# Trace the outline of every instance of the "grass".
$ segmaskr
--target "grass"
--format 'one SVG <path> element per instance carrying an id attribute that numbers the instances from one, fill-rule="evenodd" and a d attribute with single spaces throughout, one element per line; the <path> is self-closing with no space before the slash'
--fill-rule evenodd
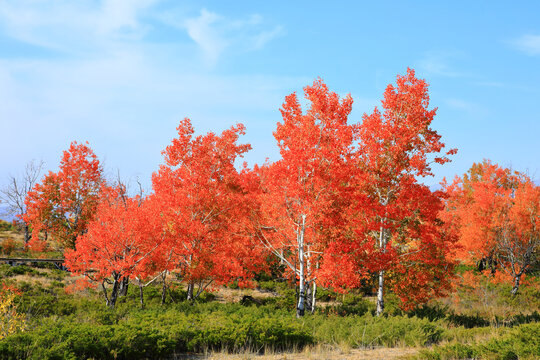
<path id="1" fill-rule="evenodd" d="M 222 288 L 213 293 L 206 293 L 195 303 L 182 301 L 186 294 L 183 286 L 173 287 L 165 305 L 161 306 L 160 284 L 145 289 L 145 309 L 140 309 L 138 288 L 131 286 L 127 296 L 120 298 L 115 309 L 107 309 L 99 292 L 92 289 L 72 291 L 70 287 L 74 279 L 66 273 L 43 263 L 40 267 L 0 265 L 0 281 L 18 287 L 23 294 L 17 299 L 17 311 L 26 316 L 28 330 L 9 336 L 0 343 L 0 359 L 57 359 L 72 358 L 127 359 L 147 358 L 274 359 L 342 359 L 397 358 L 403 356 L 420 359 L 450 359 L 472 357 L 492 359 L 531 359 L 540 356 L 540 348 L 535 344 L 540 336 L 540 298 L 537 285 L 524 287 L 516 297 L 510 296 L 507 285 L 486 283 L 474 288 L 458 285 L 451 296 L 433 301 L 412 311 L 404 312 L 398 308 L 396 299 L 389 295 L 385 317 L 374 317 L 375 304 L 359 292 L 343 295 L 326 290 L 320 292 L 318 302 L 320 306 L 315 314 L 296 320 L 294 305 L 295 290 L 285 282 L 263 281 L 258 289 L 241 289 Z M 251 296 L 258 301 L 241 304 L 243 295 Z"/>

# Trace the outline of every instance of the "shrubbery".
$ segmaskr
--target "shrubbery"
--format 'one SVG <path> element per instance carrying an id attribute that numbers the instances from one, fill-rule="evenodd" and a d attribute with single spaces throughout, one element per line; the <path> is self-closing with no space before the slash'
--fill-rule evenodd
<path id="1" fill-rule="evenodd" d="M 56 358 L 69 359 L 89 358 L 110 359 L 137 359 L 170 357 L 173 353 L 192 352 L 202 352 L 208 350 L 235 350 L 248 349 L 258 351 L 268 348 L 279 350 L 302 347 L 313 342 L 313 338 L 300 321 L 290 321 L 290 313 L 279 317 L 271 317 L 263 311 L 238 311 L 243 307 L 237 306 L 214 311 L 213 307 L 186 305 L 178 308 L 141 310 L 123 313 L 121 318 L 116 317 L 118 311 L 106 309 L 89 314 L 85 322 L 76 322 L 81 319 L 73 315 L 65 317 L 61 320 L 52 318 L 42 322 L 39 326 L 30 331 L 13 335 L 0 343 L 0 353 L 7 359 L 52 359 Z"/>
<path id="2" fill-rule="evenodd" d="M 380 346 L 392 347 L 401 346 L 423 346 L 439 342 L 444 331 L 440 324 L 430 322 L 426 319 L 410 318 L 401 316 L 391 317 L 375 317 L 369 313 L 363 316 L 354 316 L 340 317 L 336 316 L 324 317 L 314 317 L 308 320 L 311 326 L 315 338 L 318 343 L 337 344 L 346 344 L 351 347 L 356 348 L 360 348 Z"/>
<path id="3" fill-rule="evenodd" d="M 59 271 L 44 271 L 26 266 L 5 266 L 0 266 L 0 275 L 8 282 L 15 283 L 14 275 L 28 275 L 27 281 L 17 281 L 17 287 L 23 292 L 17 300 L 17 311 L 28 319 L 26 331 L 10 335 L 0 342 L 0 359 L 76 359 L 83 358 L 116 359 L 172 358 L 176 354 L 191 352 L 222 351 L 252 351 L 298 349 L 313 344 L 352 348 L 411 346 L 420 347 L 446 342 L 445 346 L 435 346 L 432 351 L 424 351 L 418 357 L 428 359 L 442 359 L 475 357 L 492 359 L 533 358 L 540 356 L 535 340 L 539 337 L 540 315 L 536 312 L 524 315 L 517 314 L 494 320 L 484 316 L 455 313 L 451 307 L 434 302 L 407 312 L 400 310 L 389 295 L 387 313 L 381 317 L 374 316 L 374 304 L 359 294 L 339 294 L 326 290 L 318 292 L 321 298 L 333 300 L 318 308 L 316 312 L 301 319 L 295 319 L 295 289 L 286 282 L 265 281 L 261 286 L 280 295 L 246 303 L 217 303 L 212 293 L 205 293 L 195 302 L 185 301 L 186 293 L 181 287 L 171 286 L 167 294 L 167 304 L 161 307 L 161 284 L 155 284 L 145 289 L 145 308 L 141 309 L 139 302 L 139 288 L 131 285 L 127 295 L 120 298 L 115 309 L 109 309 L 104 304 L 99 291 L 90 289 L 75 294 L 67 293 L 62 280 L 66 273 Z M 38 277 L 45 278 L 44 285 L 36 281 Z"/>
<path id="4" fill-rule="evenodd" d="M 531 323 L 518 326 L 511 329 L 506 329 L 502 335 L 496 336 L 484 342 L 471 344 L 462 344 L 454 343 L 442 346 L 436 347 L 432 350 L 424 350 L 419 354 L 417 358 L 434 360 L 457 359 L 475 358 L 508 360 L 517 359 L 536 359 L 540 358 L 540 327 L 540 323 Z"/>

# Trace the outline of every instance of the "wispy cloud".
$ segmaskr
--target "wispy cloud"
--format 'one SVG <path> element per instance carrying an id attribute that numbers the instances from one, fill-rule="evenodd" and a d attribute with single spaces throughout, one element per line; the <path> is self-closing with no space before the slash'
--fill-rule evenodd
<path id="1" fill-rule="evenodd" d="M 157 1 L 153 0 L 105 0 L 98 12 L 98 31 L 103 34 L 110 34 L 114 33 L 119 34 L 124 34 L 127 32 L 133 32 L 138 33 L 141 29 L 141 25 L 139 21 L 139 16 L 141 12 L 151 7 Z"/>
<path id="2" fill-rule="evenodd" d="M 180 25 L 177 21 L 174 25 L 184 27 L 187 31 L 191 39 L 199 46 L 203 53 L 204 59 L 208 65 L 214 65 L 225 50 L 230 49 L 241 52 L 259 50 L 263 48 L 269 41 L 283 34 L 283 27 L 279 25 L 275 25 L 269 29 L 265 28 L 262 17 L 257 14 L 253 14 L 244 19 L 230 19 L 202 8 L 199 16 L 186 19 Z"/>
<path id="3" fill-rule="evenodd" d="M 489 112 L 486 108 L 478 104 L 472 102 L 457 98 L 448 98 L 443 101 L 447 104 L 446 105 L 455 109 L 462 111 L 466 113 L 473 119 L 482 119 L 488 116 Z"/>
<path id="4" fill-rule="evenodd" d="M 540 55 L 540 35 L 534 34 L 525 34 L 511 41 L 511 44 L 518 50 L 525 53 L 525 54 L 533 56 Z"/>
<path id="5" fill-rule="evenodd" d="M 430 75 L 434 75 L 446 77 L 460 77 L 464 75 L 464 74 L 456 70 L 451 64 L 454 59 L 461 56 L 461 55 L 455 52 L 427 52 L 424 56 L 419 62 L 419 69 L 424 73 Z"/>
<path id="6" fill-rule="evenodd" d="M 98 4 L 93 1 L 72 1 L 66 0 L 35 2 L 6 0 L 0 3 L 0 23 L 4 24 L 0 28 L 7 35 L 19 41 L 69 54 L 84 53 L 118 40 L 139 39 L 143 34 L 144 29 L 139 20 L 141 13 L 151 7 L 157 1 L 151 0 L 105 0 Z"/>
<path id="7" fill-rule="evenodd" d="M 14 169 L 26 159 L 42 156 L 47 163 L 55 165 L 59 153 L 73 140 L 89 140 L 95 148 L 109 154 L 108 165 L 126 167 L 128 172 L 141 172 L 147 176 L 161 160 L 160 151 L 171 140 L 178 120 L 186 116 L 192 117 L 198 131 L 220 130 L 237 122 L 245 123 L 249 133 L 269 134 L 269 144 L 262 143 L 249 156 L 264 158 L 273 150 L 272 129 L 279 114 L 277 108 L 287 93 L 302 86 L 309 79 L 265 74 L 244 76 L 219 73 L 201 63 L 214 66 L 223 56 L 259 50 L 282 33 L 280 25 L 270 24 L 259 14 L 249 14 L 233 18 L 204 9 L 194 15 L 168 8 L 168 14 L 174 12 L 177 17 L 173 22 L 163 16 L 164 8 L 153 0 L 83 0 L 75 2 L 68 0 L 33 2 L 14 0 L 0 0 L 0 36 L 52 50 L 57 56 L 10 57 L 6 48 L 0 50 L 0 119 L 7 119 L 3 130 L 7 133 L 20 133 L 22 125 L 25 130 L 25 144 L 16 137 L 8 137 L 0 143 L 0 163 L 3 169 Z M 165 32 L 166 41 L 159 40 Z M 261 121 L 265 116 L 273 121 Z M 201 48 L 198 55 L 194 48 Z"/>
<path id="8" fill-rule="evenodd" d="M 216 14 L 203 9 L 199 17 L 188 19 L 185 21 L 184 25 L 191 39 L 197 43 L 205 54 L 206 60 L 210 63 L 215 63 L 225 48 L 229 45 L 228 42 L 221 31 L 218 31 L 215 26 L 222 18 Z"/>
<path id="9" fill-rule="evenodd" d="M 495 88 L 503 88 L 508 86 L 508 85 L 502 82 L 496 81 L 474 81 L 470 83 L 472 85 L 484 87 Z"/>

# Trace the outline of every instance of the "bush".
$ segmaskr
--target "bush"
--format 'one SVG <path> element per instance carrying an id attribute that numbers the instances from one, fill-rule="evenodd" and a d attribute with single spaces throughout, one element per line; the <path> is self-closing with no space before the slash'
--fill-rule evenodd
<path id="1" fill-rule="evenodd" d="M 0 245 L 1 248 L 3 253 L 8 256 L 12 254 L 16 247 L 16 243 L 14 239 L 9 237 L 7 238 L 5 238 Z"/>
<path id="2" fill-rule="evenodd" d="M 88 324 L 50 323 L 34 331 L 18 334 L 7 338 L 0 343 L 0 353 L 4 359 L 85 359 L 89 358 L 102 359 L 134 359 L 163 358 L 173 352 L 174 346 L 173 342 L 167 339 L 166 335 L 156 330 L 147 328 L 124 326 L 101 326 Z"/>
<path id="3" fill-rule="evenodd" d="M 480 344 L 471 344 L 467 345 L 461 344 L 450 344 L 436 347 L 432 350 L 425 350 L 421 351 L 417 358 L 422 359 L 434 359 L 441 360 L 450 359 L 479 358 L 507 360 L 516 359 L 535 359 L 540 358 L 540 327 L 540 323 L 532 323 L 518 326 L 512 329 L 506 329 L 502 335 L 496 336 Z"/>
<path id="4" fill-rule="evenodd" d="M 311 324 L 314 336 L 318 343 L 337 344 L 343 343 L 355 348 L 360 348 L 378 346 L 396 347 L 397 346 L 423 346 L 436 343 L 441 340 L 443 332 L 443 328 L 438 324 L 430 322 L 425 319 L 412 318 L 400 316 L 392 317 L 375 317 L 368 313 L 364 316 L 332 317 L 318 317 L 311 320 Z"/>
<path id="5" fill-rule="evenodd" d="M 214 311 L 216 307 L 185 304 L 179 307 L 189 310 L 183 313 L 177 309 L 153 309 L 144 311 L 131 309 L 132 312 L 119 315 L 116 310 L 97 311 L 93 316 L 94 321 L 87 323 L 79 323 L 74 315 L 60 320 L 53 318 L 45 320 L 32 330 L 7 337 L 0 345 L 0 353 L 7 359 L 71 359 L 88 358 L 111 359 L 137 359 L 170 357 L 176 352 L 202 352 L 208 350 L 231 350 L 272 348 L 278 350 L 297 348 L 313 343 L 313 338 L 300 321 L 291 321 L 291 314 L 272 316 L 265 314 L 268 310 L 259 311 L 255 308 L 243 308 L 239 306 L 226 306 L 221 310 Z"/>
<path id="6" fill-rule="evenodd" d="M 13 223 L 5 221 L 0 219 L 0 231 L 12 231 L 14 230 Z"/>
<path id="7" fill-rule="evenodd" d="M 260 281 L 258 284 L 258 288 L 263 291 L 276 292 L 277 286 L 278 284 L 274 281 Z"/>
<path id="8" fill-rule="evenodd" d="M 6 264 L 1 267 L 1 270 L 3 274 L 3 276 L 8 277 L 19 275 L 42 276 L 47 278 L 48 274 L 39 271 L 33 268 L 26 265 L 22 265 L 12 266 Z"/>

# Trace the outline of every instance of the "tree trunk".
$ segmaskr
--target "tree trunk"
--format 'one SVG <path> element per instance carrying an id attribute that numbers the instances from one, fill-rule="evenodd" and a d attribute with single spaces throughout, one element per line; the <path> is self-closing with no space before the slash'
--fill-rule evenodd
<path id="1" fill-rule="evenodd" d="M 144 302 L 143 287 L 141 283 L 139 286 L 140 301 L 141 307 L 142 308 L 144 309 Z"/>
<path id="2" fill-rule="evenodd" d="M 191 280 L 188 284 L 187 293 L 187 300 L 190 301 L 194 300 L 194 281 Z"/>
<path id="3" fill-rule="evenodd" d="M 119 285 L 120 281 L 119 280 L 119 275 L 113 274 L 113 288 L 112 288 L 110 297 L 109 302 L 109 307 L 114 308 L 118 297 Z"/>
<path id="4" fill-rule="evenodd" d="M 109 306 L 109 300 L 107 292 L 105 285 L 105 280 L 103 280 L 101 286 L 102 284 L 102 289 L 104 297 L 106 301 L 106 305 Z"/>
<path id="5" fill-rule="evenodd" d="M 119 285 L 119 296 L 126 296 L 128 292 L 129 281 L 129 277 L 123 277 Z"/>
<path id="6" fill-rule="evenodd" d="M 316 306 L 316 294 L 317 288 L 315 280 L 313 280 L 312 300 L 311 305 L 312 305 L 311 309 L 311 313 L 314 314 Z"/>
<path id="7" fill-rule="evenodd" d="M 305 261 L 304 250 L 304 242 L 305 224 L 305 220 L 306 216 L 302 214 L 302 223 L 301 228 L 298 235 L 298 243 L 299 275 L 299 298 L 297 308 L 297 318 L 304 316 L 305 310 L 305 295 L 306 297 L 305 288 L 305 273 L 304 265 Z"/>
<path id="8" fill-rule="evenodd" d="M 30 239 L 29 225 L 27 224 L 25 224 L 24 229 L 24 241 L 25 247 L 27 246 Z"/>
<path id="9" fill-rule="evenodd" d="M 307 311 L 311 312 L 312 308 L 312 291 L 310 282 L 306 282 L 305 288 L 306 290 L 305 307 L 306 311 Z"/>
<path id="10" fill-rule="evenodd" d="M 167 289 L 166 278 L 166 273 L 164 272 L 162 276 L 162 280 L 163 284 L 162 288 L 161 305 L 164 305 L 165 303 L 166 293 Z"/>
<path id="11" fill-rule="evenodd" d="M 514 285 L 512 290 L 511 293 L 514 297 L 516 295 L 519 289 L 520 284 L 520 280 L 521 274 L 519 274 L 515 276 L 514 281 Z"/>
<path id="12" fill-rule="evenodd" d="M 379 270 L 378 283 L 377 298 L 376 311 L 376 315 L 379 316 L 383 313 L 384 309 L 384 270 Z M 385 231 L 383 227 L 381 226 L 380 230 L 379 247 L 383 253 L 385 252 L 386 244 Z M 383 218 L 383 222 L 385 221 Z"/>
<path id="13" fill-rule="evenodd" d="M 384 270 L 379 271 L 379 281 L 377 295 L 377 300 L 376 315 L 379 316 L 383 313 L 384 309 Z"/>

